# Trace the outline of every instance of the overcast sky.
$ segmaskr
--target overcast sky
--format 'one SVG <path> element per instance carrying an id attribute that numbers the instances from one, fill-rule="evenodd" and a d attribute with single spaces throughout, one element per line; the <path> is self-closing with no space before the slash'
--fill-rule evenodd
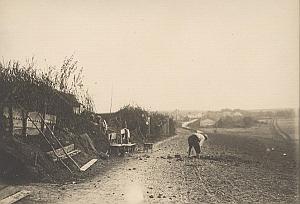
<path id="1" fill-rule="evenodd" d="M 135 104 L 154 110 L 193 109 L 204 109 L 237 108 L 247 109 L 260 108 L 298 107 L 299 77 L 299 9 L 298 0 L 180 0 L 136 0 L 58 1 L 28 1 L 0 0 L 0 56 L 6 60 L 11 59 L 22 60 L 34 56 L 38 60 L 42 61 L 47 58 L 47 64 L 60 65 L 65 56 L 74 55 L 84 69 L 85 81 L 94 99 L 98 112 L 109 112 L 111 90 L 113 86 L 113 111 L 128 103 Z"/>

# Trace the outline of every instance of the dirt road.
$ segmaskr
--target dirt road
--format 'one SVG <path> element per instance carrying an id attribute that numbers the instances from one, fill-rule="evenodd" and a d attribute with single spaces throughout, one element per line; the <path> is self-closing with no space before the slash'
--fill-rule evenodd
<path id="1" fill-rule="evenodd" d="M 289 203 L 297 203 L 297 183 L 296 166 L 293 156 L 289 154 L 283 158 L 281 152 L 274 156 L 259 148 L 264 148 L 264 141 L 233 137 L 229 137 L 225 135 L 210 135 L 209 139 L 203 150 L 202 159 L 191 159 L 186 157 L 187 147 L 186 141 L 189 134 L 189 130 L 177 129 L 178 135 L 161 142 L 155 144 L 153 153 L 139 153 L 129 157 L 120 158 L 110 161 L 110 167 L 103 170 L 101 174 L 91 180 L 80 183 L 56 185 L 35 184 L 23 187 L 33 192 L 32 196 L 24 200 L 23 203 L 116 203 L 242 203 L 270 203 L 274 202 Z M 176 158 L 176 153 L 182 157 Z"/>

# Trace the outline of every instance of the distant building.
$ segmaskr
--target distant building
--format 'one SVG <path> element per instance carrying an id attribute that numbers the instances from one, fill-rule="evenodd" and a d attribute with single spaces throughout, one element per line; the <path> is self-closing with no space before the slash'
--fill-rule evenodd
<path id="1" fill-rule="evenodd" d="M 203 117 L 203 113 L 202 112 L 200 113 L 192 113 L 188 114 L 188 118 L 193 119 L 199 118 Z"/>
<path id="2" fill-rule="evenodd" d="M 242 117 L 244 115 L 242 113 L 238 112 L 234 112 L 233 116 L 238 117 Z"/>
<path id="3" fill-rule="evenodd" d="M 229 111 L 225 111 L 223 112 L 222 113 L 223 118 L 224 117 L 228 116 L 232 116 L 233 114 L 233 113 Z"/>
<path id="4" fill-rule="evenodd" d="M 213 127 L 214 126 L 216 122 L 214 120 L 208 119 L 202 119 L 204 120 L 200 120 L 200 127 Z"/>

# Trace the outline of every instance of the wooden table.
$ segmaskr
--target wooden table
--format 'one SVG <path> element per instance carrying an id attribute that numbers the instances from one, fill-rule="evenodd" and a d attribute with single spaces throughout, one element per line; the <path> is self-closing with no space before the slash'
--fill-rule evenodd
<path id="1" fill-rule="evenodd" d="M 135 150 L 136 145 L 135 143 L 132 143 L 128 144 L 110 144 L 110 154 L 114 154 L 115 152 L 118 156 L 119 155 L 126 152 L 133 153 Z"/>

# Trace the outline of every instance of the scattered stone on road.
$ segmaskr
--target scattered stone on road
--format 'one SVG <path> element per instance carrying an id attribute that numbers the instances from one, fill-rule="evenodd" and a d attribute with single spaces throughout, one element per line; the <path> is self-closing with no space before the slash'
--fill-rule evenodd
<path id="1" fill-rule="evenodd" d="M 149 154 L 137 153 L 137 157 L 111 159 L 108 167 L 90 182 L 77 183 L 77 185 L 67 184 L 60 188 L 55 185 L 43 184 L 25 186 L 34 193 L 28 198 L 31 203 L 57 203 L 66 204 L 109 203 L 157 203 L 161 202 L 178 203 L 252 203 L 256 202 L 265 203 L 296 203 L 297 182 L 297 176 L 292 170 L 293 166 L 289 159 L 291 154 L 288 149 L 278 153 L 271 159 L 258 155 L 259 163 L 252 161 L 248 158 L 242 157 L 254 148 L 255 153 L 265 153 L 265 145 L 257 145 L 267 140 L 256 140 L 252 143 L 244 138 L 240 139 L 228 136 L 216 137 L 210 136 L 201 159 L 191 158 L 186 158 L 187 141 L 190 131 L 177 129 L 179 135 L 156 144 L 155 148 L 160 150 Z M 245 146 L 240 153 L 230 151 L 230 144 Z M 261 151 L 255 151 L 257 147 L 262 147 Z"/>

